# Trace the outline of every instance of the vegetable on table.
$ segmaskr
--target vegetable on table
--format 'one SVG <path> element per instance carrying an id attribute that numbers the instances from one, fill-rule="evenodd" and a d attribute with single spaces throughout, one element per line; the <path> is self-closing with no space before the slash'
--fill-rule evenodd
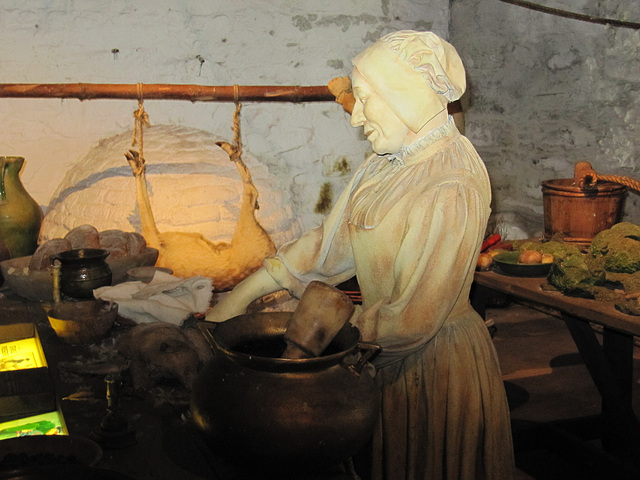
<path id="1" fill-rule="evenodd" d="M 499 234 L 493 234 L 489 236 L 483 241 L 483 242 L 481 246 L 481 252 L 485 252 L 487 250 L 492 246 L 498 243 L 501 239 L 501 235 Z"/>

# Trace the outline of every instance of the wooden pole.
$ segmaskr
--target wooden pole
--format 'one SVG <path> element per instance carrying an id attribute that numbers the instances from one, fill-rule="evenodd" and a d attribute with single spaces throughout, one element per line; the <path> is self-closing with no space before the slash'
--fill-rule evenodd
<path id="1" fill-rule="evenodd" d="M 80 100 L 103 99 L 136 99 L 187 100 L 194 102 L 310 102 L 335 101 L 335 97 L 330 92 L 327 86 L 242 86 L 238 85 L 224 86 L 185 85 L 173 84 L 105 84 L 76 83 L 72 84 L 0 84 L 0 98 L 76 98 Z"/>

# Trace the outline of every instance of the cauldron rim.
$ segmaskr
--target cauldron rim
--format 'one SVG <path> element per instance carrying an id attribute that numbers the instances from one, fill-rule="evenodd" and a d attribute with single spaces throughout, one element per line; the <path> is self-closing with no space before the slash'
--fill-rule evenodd
<path id="1" fill-rule="evenodd" d="M 339 351 L 318 357 L 298 359 L 271 357 L 250 354 L 233 350 L 233 346 L 255 339 L 279 336 L 283 336 L 288 322 L 293 312 L 257 312 L 237 316 L 220 323 L 200 322 L 199 326 L 215 352 L 219 352 L 230 359 L 250 368 L 261 370 L 289 372 L 294 371 L 321 369 L 340 363 L 346 357 L 357 352 L 360 339 L 360 333 L 356 326 L 349 323 L 345 324 L 335 337 Z M 227 341 L 229 337 L 235 338 L 233 342 Z"/>

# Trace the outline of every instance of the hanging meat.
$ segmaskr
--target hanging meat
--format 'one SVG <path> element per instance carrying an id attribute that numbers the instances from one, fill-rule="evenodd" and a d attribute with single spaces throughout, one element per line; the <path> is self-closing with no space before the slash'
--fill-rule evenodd
<path id="1" fill-rule="evenodd" d="M 142 225 L 142 234 L 145 238 L 148 246 L 157 249 L 159 254 L 156 266 L 171 268 L 175 275 L 181 277 L 203 276 L 211 278 L 215 290 L 223 291 L 231 288 L 259 268 L 264 258 L 276 251 L 274 243 L 256 219 L 255 214 L 258 207 L 258 192 L 254 185 L 248 168 L 241 158 L 242 148 L 240 137 L 239 113 L 241 105 L 237 104 L 234 116 L 234 145 L 223 142 L 217 144 L 230 155 L 230 161 L 234 162 L 243 182 L 243 195 L 241 207 L 233 236 L 230 242 L 212 242 L 199 233 L 183 232 L 160 232 L 156 226 L 148 192 L 145 173 L 145 161 L 142 152 L 142 115 L 136 113 L 136 129 L 140 137 L 139 146 L 140 151 L 131 150 L 125 154 L 134 174 L 136 187 L 136 201 Z"/>

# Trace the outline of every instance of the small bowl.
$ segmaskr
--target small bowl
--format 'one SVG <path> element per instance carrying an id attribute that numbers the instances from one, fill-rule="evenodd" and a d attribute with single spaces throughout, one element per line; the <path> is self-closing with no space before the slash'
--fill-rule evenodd
<path id="1" fill-rule="evenodd" d="M 163 267 L 147 266 L 141 266 L 143 267 L 138 267 L 127 270 L 127 276 L 130 281 L 141 281 L 146 283 L 150 282 L 153 278 L 156 272 L 161 272 L 169 274 L 173 273 L 172 269 Z"/>
<path id="2" fill-rule="evenodd" d="M 540 277 L 548 275 L 552 265 L 552 263 L 545 263 L 527 264 L 518 262 L 518 258 L 521 252 L 515 251 L 511 251 L 498 254 L 493 259 L 494 263 L 505 273 L 511 275 L 525 277 Z"/>
<path id="3" fill-rule="evenodd" d="M 92 343 L 104 337 L 111 328 L 117 316 L 118 307 L 116 303 L 100 300 L 87 300 L 74 302 L 63 302 L 56 305 L 47 313 L 49 322 L 59 338 L 66 343 L 75 344 Z"/>

